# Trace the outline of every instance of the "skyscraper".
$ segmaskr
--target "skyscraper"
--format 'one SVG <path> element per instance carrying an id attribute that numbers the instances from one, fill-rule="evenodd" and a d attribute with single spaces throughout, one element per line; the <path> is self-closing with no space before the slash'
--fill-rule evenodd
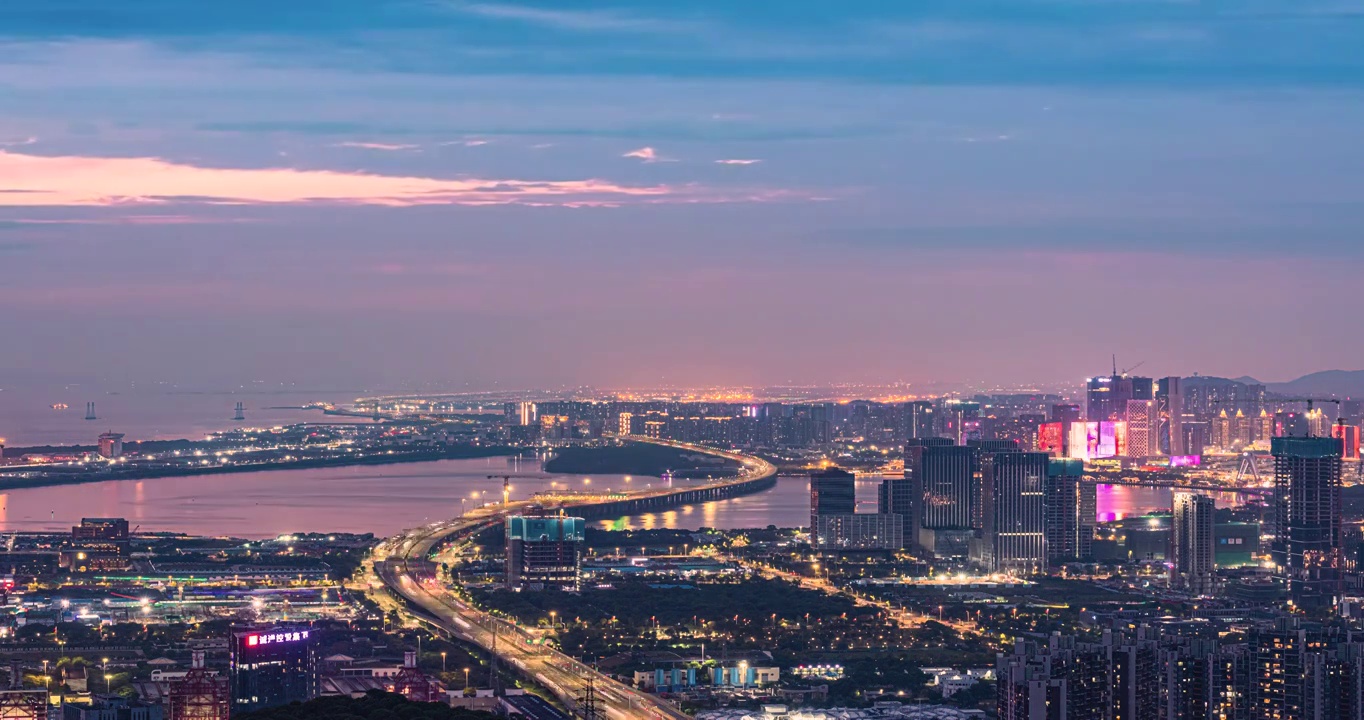
<path id="1" fill-rule="evenodd" d="M 1158 381 L 1156 391 L 1156 399 L 1160 425 L 1159 441 L 1159 451 L 1169 455 L 1186 455 L 1183 443 L 1184 436 L 1182 431 L 1184 404 L 1180 376 L 1165 377 Z"/>
<path id="2" fill-rule="evenodd" d="M 1124 454 L 1128 457 L 1141 458 L 1159 454 L 1159 414 L 1154 400 L 1147 399 L 1143 400 L 1133 399 L 1126 402 L 1126 450 Z"/>
<path id="3" fill-rule="evenodd" d="M 810 473 L 810 532 L 815 545 L 822 546 L 818 534 L 820 527 L 819 517 L 825 515 L 851 515 L 855 513 L 856 506 L 855 493 L 855 474 L 839 468 L 830 468 Z"/>
<path id="4" fill-rule="evenodd" d="M 273 627 L 268 629 L 239 631 L 232 633 L 229 661 L 232 714 L 310 700 L 317 696 L 318 690 L 315 650 L 310 628 L 305 627 Z"/>
<path id="5" fill-rule="evenodd" d="M 1044 492 L 1046 545 L 1048 562 L 1050 566 L 1085 558 L 1090 554 L 1092 533 L 1095 520 L 1092 503 L 1089 509 L 1089 517 L 1085 517 L 1083 473 L 1083 461 L 1077 460 L 1052 458 L 1049 462 Z M 1088 489 L 1092 496 L 1095 487 L 1091 484 Z"/>
<path id="6" fill-rule="evenodd" d="M 1341 521 L 1341 442 L 1333 437 L 1277 437 L 1272 440 L 1272 453 L 1275 459 L 1275 536 L 1271 550 L 1276 576 L 1286 583 L 1292 600 L 1301 606 L 1319 607 L 1331 604 L 1342 590 Z"/>
<path id="7" fill-rule="evenodd" d="M 964 554 L 973 528 L 971 502 L 975 480 L 975 451 L 971 448 L 955 446 L 949 438 L 933 437 L 909 440 L 906 445 L 904 483 L 908 484 L 897 494 L 893 483 L 881 491 L 888 494 L 889 510 L 904 516 L 906 545 L 937 553 L 959 555 Z M 951 537 L 961 541 L 948 542 Z"/>
<path id="8" fill-rule="evenodd" d="M 904 435 L 906 439 L 926 438 L 934 436 L 935 414 L 933 403 L 929 401 L 913 401 L 904 404 L 902 408 L 902 421 L 904 425 Z"/>
<path id="9" fill-rule="evenodd" d="M 1361 456 L 1360 426 L 1341 423 L 1332 426 L 1332 437 L 1338 439 L 1342 446 L 1342 458 L 1346 460 L 1359 460 Z"/>
<path id="10" fill-rule="evenodd" d="M 1086 419 L 1090 421 L 1125 421 L 1127 417 L 1127 401 L 1132 400 L 1155 400 L 1154 383 L 1151 378 L 1138 377 L 1115 373 L 1113 376 L 1088 378 L 1086 382 L 1087 398 Z"/>
<path id="11" fill-rule="evenodd" d="M 1190 493 L 1180 492 L 1174 495 L 1173 508 L 1171 586 L 1183 588 L 1193 595 L 1208 595 L 1212 594 L 1215 571 L 1215 546 L 1214 534 L 1215 506 L 1212 497 Z"/>
<path id="12" fill-rule="evenodd" d="M 982 460 L 983 473 L 986 477 L 983 522 L 986 555 L 981 557 L 992 570 L 997 572 L 1014 571 L 1027 574 L 1046 572 L 1047 566 L 1047 514 L 1044 497 L 1050 459 L 1046 453 L 1020 452 L 999 452 L 985 455 Z"/>

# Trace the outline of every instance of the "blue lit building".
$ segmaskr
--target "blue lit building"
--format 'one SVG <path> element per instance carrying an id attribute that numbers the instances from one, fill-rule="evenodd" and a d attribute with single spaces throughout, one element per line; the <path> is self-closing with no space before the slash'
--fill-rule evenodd
<path id="1" fill-rule="evenodd" d="M 506 519 L 506 584 L 508 588 L 537 590 L 553 587 L 576 591 L 579 587 L 581 571 L 581 558 L 585 535 L 585 519 L 576 517 L 554 516 L 539 517 L 523 516 L 511 516 Z"/>

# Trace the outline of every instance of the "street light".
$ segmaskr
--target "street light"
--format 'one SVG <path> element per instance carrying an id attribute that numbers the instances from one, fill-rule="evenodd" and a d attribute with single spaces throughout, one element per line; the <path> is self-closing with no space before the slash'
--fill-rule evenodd
<path id="1" fill-rule="evenodd" d="M 103 670 L 105 676 L 106 684 L 106 694 L 112 691 L 109 686 L 110 680 L 110 675 L 108 674 L 107 665 L 109 661 L 109 658 L 106 657 L 102 658 Z"/>
<path id="2" fill-rule="evenodd" d="M 441 654 L 442 662 L 442 673 L 445 673 L 447 671 L 446 664 L 447 652 L 442 650 Z"/>
<path id="3" fill-rule="evenodd" d="M 556 621 L 557 611 L 551 610 L 549 614 L 551 622 L 551 630 L 555 629 L 557 626 Z"/>
<path id="4" fill-rule="evenodd" d="M 466 681 L 465 688 L 468 689 L 470 684 L 469 681 L 470 671 L 470 667 L 464 668 L 465 679 Z"/>

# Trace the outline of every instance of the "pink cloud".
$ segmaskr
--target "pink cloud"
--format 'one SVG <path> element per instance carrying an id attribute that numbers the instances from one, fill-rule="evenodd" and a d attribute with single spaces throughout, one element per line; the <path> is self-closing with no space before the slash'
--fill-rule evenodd
<path id="1" fill-rule="evenodd" d="M 454 179 L 284 168 L 215 168 L 184 164 L 156 158 L 54 157 L 30 155 L 0 150 L 0 206 L 65 206 L 132 207 L 176 203 L 227 204 L 343 204 L 396 206 L 441 205 L 537 205 L 567 207 L 597 207 L 636 203 L 751 202 L 790 196 L 786 191 L 766 189 L 717 189 L 693 184 L 675 185 L 628 186 L 601 179 L 537 181 L 461 177 Z"/>
<path id="2" fill-rule="evenodd" d="M 659 155 L 653 147 L 646 146 L 623 154 L 622 157 L 629 158 L 638 159 L 646 163 L 667 162 L 675 162 L 674 158 L 670 158 Z"/>
<path id="3" fill-rule="evenodd" d="M 759 159 L 721 159 L 715 161 L 715 164 L 745 166 L 761 163 L 763 161 Z"/>
<path id="4" fill-rule="evenodd" d="M 334 144 L 334 147 L 388 151 L 398 151 L 419 149 L 420 145 L 408 144 L 394 144 L 371 142 L 342 142 Z"/>

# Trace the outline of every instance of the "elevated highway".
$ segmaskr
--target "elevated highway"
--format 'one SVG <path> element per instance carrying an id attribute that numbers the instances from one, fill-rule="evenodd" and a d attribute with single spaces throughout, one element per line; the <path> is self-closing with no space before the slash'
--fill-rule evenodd
<path id="1" fill-rule="evenodd" d="M 737 476 L 684 487 L 655 489 L 587 498 L 550 495 L 472 511 L 461 517 L 405 531 L 379 544 L 372 558 L 376 576 L 382 588 L 392 594 L 420 622 L 440 632 L 481 647 L 502 663 L 553 692 L 567 706 L 574 710 L 590 679 L 597 698 L 599 715 L 612 720 L 639 718 L 678 720 L 689 716 L 656 696 L 638 692 L 539 642 L 539 635 L 477 609 L 457 597 L 441 584 L 434 554 L 444 546 L 458 548 L 472 537 L 501 525 L 508 514 L 533 510 L 570 510 L 577 516 L 598 517 L 647 512 L 676 506 L 734 497 L 767 489 L 775 483 L 777 468 L 761 459 L 690 444 L 629 437 L 624 440 L 647 442 L 723 457 L 740 463 Z"/>

